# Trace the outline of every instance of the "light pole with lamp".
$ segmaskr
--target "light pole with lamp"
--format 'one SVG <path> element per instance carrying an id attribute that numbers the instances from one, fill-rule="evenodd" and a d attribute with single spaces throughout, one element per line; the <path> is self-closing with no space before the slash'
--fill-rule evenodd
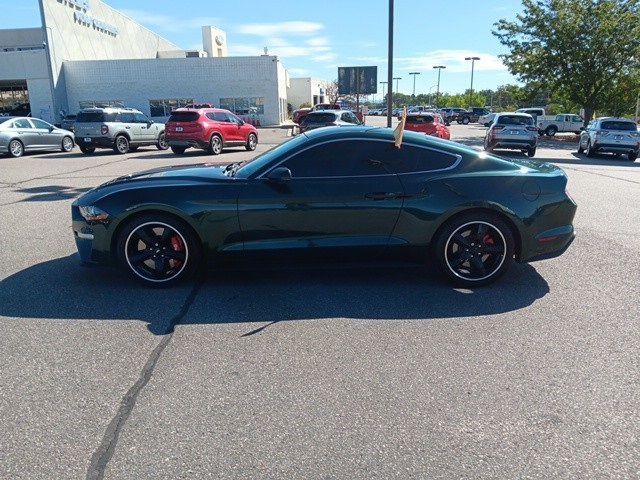
<path id="1" fill-rule="evenodd" d="M 438 66 L 433 66 L 433 68 L 438 70 L 437 90 L 436 94 L 435 107 L 438 108 L 439 95 L 440 91 L 440 78 L 442 69 L 446 69 L 446 66 L 440 65 L 436 65 Z"/>
<path id="2" fill-rule="evenodd" d="M 420 74 L 420 72 L 410 72 L 409 75 L 413 76 L 413 88 L 412 97 L 415 97 L 415 88 L 416 76 Z"/>
<path id="3" fill-rule="evenodd" d="M 403 78 L 401 77 L 393 77 L 393 81 L 394 79 L 396 82 L 396 89 L 395 93 L 399 93 L 399 85 L 398 87 L 399 81 Z"/>
<path id="4" fill-rule="evenodd" d="M 468 61 L 470 60 L 472 63 L 471 76 L 470 97 L 469 108 L 473 107 L 472 106 L 473 90 L 474 67 L 475 61 L 481 60 L 480 59 L 480 58 L 475 56 L 473 57 L 466 57 L 465 60 Z"/>

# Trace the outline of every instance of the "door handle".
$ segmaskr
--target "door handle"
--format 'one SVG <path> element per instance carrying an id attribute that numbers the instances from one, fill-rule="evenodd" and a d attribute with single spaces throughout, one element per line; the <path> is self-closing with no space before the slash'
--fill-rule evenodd
<path id="1" fill-rule="evenodd" d="M 374 192 L 365 194 L 365 199 L 377 200 L 382 200 L 393 199 L 397 198 L 402 197 L 401 193 L 378 192 Z"/>
<path id="2" fill-rule="evenodd" d="M 125 126 L 126 129 L 130 129 L 130 126 Z"/>

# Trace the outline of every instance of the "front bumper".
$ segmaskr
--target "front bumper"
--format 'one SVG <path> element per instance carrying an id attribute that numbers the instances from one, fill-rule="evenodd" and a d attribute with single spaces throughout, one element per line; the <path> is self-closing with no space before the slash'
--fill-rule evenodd
<path id="1" fill-rule="evenodd" d="M 90 223 L 85 220 L 80 213 L 78 206 L 72 204 L 72 228 L 76 245 L 79 255 L 81 263 L 86 264 L 101 264 L 105 265 L 111 263 L 111 250 L 109 230 L 109 224 L 101 223 Z"/>
<path id="2" fill-rule="evenodd" d="M 86 137 L 76 136 L 75 140 L 77 145 L 81 148 L 113 148 L 115 140 L 109 137 Z M 86 141 L 87 138 L 90 141 Z"/>

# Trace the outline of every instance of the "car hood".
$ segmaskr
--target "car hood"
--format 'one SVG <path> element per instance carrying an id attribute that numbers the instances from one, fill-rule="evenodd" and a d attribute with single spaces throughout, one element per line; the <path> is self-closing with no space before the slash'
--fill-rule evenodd
<path id="1" fill-rule="evenodd" d="M 141 182 L 152 180 L 191 180 L 195 181 L 210 180 L 227 180 L 231 179 L 224 174 L 224 166 L 220 166 L 209 164 L 196 164 L 192 165 L 170 166 L 160 167 L 149 170 L 126 175 L 114 179 L 101 185 L 97 188 L 124 183 Z"/>

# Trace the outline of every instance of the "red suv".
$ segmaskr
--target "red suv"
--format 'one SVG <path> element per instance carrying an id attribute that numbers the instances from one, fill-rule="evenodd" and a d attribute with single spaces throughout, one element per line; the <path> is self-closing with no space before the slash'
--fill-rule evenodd
<path id="1" fill-rule="evenodd" d="M 165 127 L 165 140 L 175 154 L 182 154 L 190 147 L 203 149 L 214 155 L 220 154 L 224 147 L 235 146 L 244 146 L 247 150 L 254 151 L 258 142 L 257 128 L 245 122 L 229 111 L 223 109 L 209 108 L 194 109 L 186 108 L 181 108 L 173 111 Z"/>

